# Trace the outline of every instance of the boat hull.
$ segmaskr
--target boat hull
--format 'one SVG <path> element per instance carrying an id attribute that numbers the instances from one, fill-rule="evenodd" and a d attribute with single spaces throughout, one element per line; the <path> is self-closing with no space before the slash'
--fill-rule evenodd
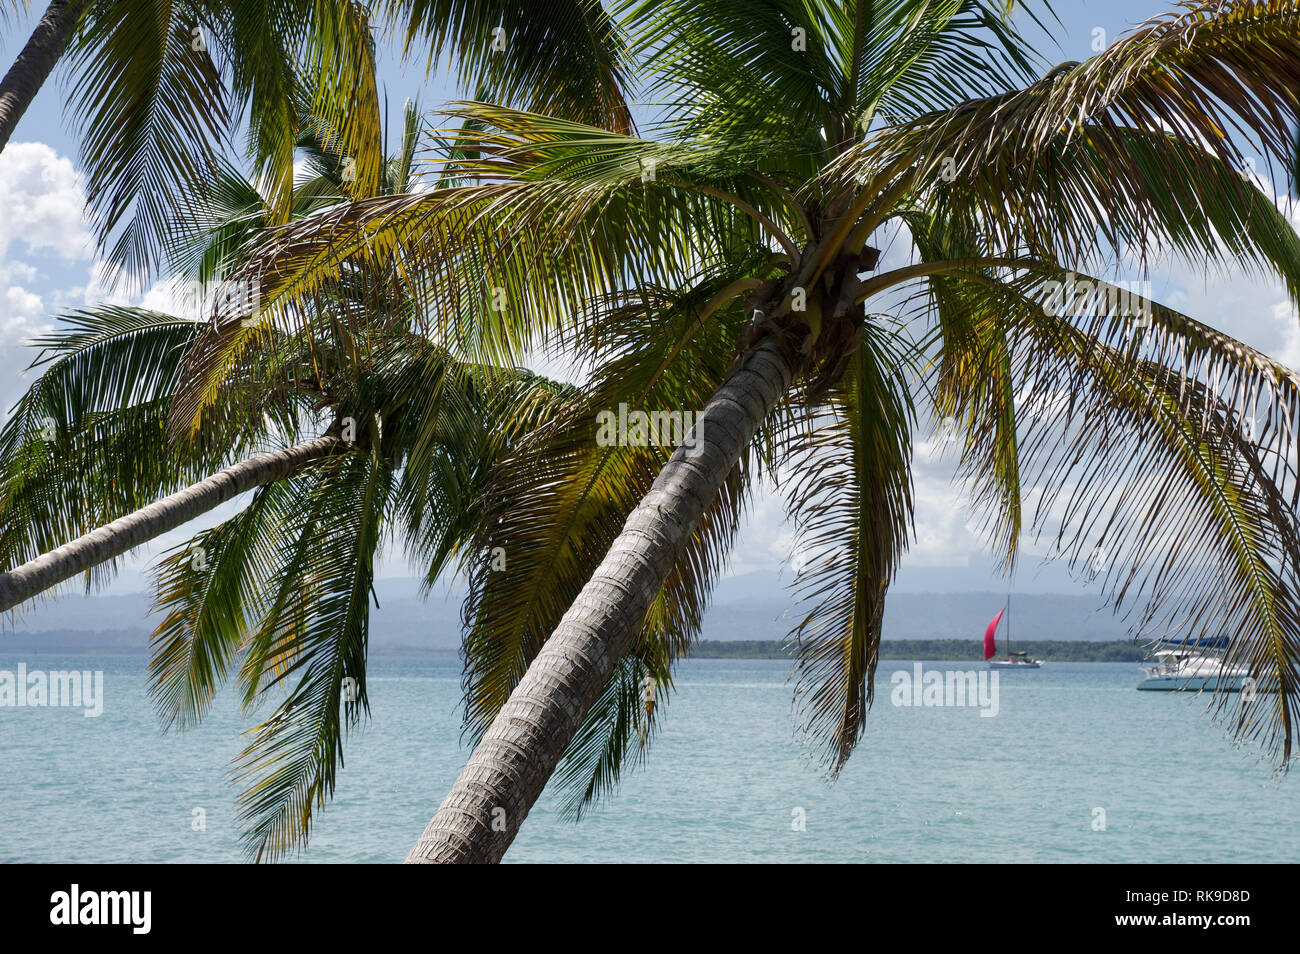
<path id="1" fill-rule="evenodd" d="M 1037 669 L 1042 667 L 1042 662 L 1037 660 L 1028 662 L 1016 662 L 996 661 L 990 660 L 988 663 L 990 669 L 1003 670 L 1030 669 Z"/>
<path id="2" fill-rule="evenodd" d="M 1238 692 L 1242 691 L 1247 677 L 1243 675 L 1193 675 L 1189 676 L 1163 675 L 1146 678 L 1138 684 L 1137 689 L 1145 691 L 1215 691 Z"/>

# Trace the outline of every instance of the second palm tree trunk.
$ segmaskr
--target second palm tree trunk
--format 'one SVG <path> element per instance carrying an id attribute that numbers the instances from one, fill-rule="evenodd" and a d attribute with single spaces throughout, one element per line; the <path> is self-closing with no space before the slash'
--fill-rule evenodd
<path id="1" fill-rule="evenodd" d="M 700 519 L 764 419 L 790 387 L 793 371 L 790 357 L 776 341 L 770 340 L 756 347 L 718 389 L 697 419 L 692 450 L 679 446 L 630 517 L 598 567 L 495 718 L 458 779 L 407 859 L 408 863 L 495 863 L 501 859 L 621 657 L 632 648 L 648 609 Z"/>
<path id="2" fill-rule="evenodd" d="M 0 611 L 7 610 L 68 579 L 177 527 L 248 490 L 285 477 L 335 449 L 340 442 L 336 436 L 326 436 L 300 445 L 255 456 L 231 466 L 186 488 L 97 529 L 28 562 L 7 573 L 0 573 Z"/>
<path id="3" fill-rule="evenodd" d="M 84 0 L 54 0 L 49 6 L 26 45 L 20 52 L 11 68 L 0 82 L 0 152 L 4 149 L 18 122 L 29 106 L 66 49 L 74 33 L 82 11 L 86 4 Z"/>

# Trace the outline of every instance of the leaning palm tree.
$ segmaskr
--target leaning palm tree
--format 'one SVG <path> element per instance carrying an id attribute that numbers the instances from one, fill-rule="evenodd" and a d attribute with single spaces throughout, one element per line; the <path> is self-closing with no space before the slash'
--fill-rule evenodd
<path id="1" fill-rule="evenodd" d="M 40 544 L 41 537 L 121 506 L 120 496 L 181 483 L 185 473 L 270 443 L 291 446 L 252 457 L 175 495 L 186 518 L 211 508 L 203 492 L 212 483 L 228 498 L 251 485 L 233 514 L 166 553 L 156 569 L 156 611 L 162 617 L 152 637 L 151 691 L 165 727 L 187 728 L 202 720 L 220 686 L 234 678 L 246 709 L 261 716 L 237 764 L 245 843 L 251 858 L 274 859 L 306 843 L 315 815 L 332 794 L 346 731 L 367 714 L 366 657 L 374 569 L 388 541 L 404 546 L 431 587 L 445 569 L 483 556 L 470 550 L 483 477 L 528 421 L 543 421 L 566 403 L 564 389 L 525 372 L 466 364 L 427 340 L 377 318 L 377 300 L 367 298 L 365 329 L 336 341 L 275 338 L 273 369 L 259 359 L 234 366 L 226 383 L 235 399 L 223 409 L 234 415 L 222 433 L 205 437 L 202 449 L 180 453 L 168 439 L 168 417 L 182 359 L 202 323 L 133 308 L 102 308 L 70 316 L 70 328 L 40 341 L 50 367 L 33 388 L 32 403 L 45 411 L 60 403 L 78 411 L 54 442 L 19 445 L 19 458 L 2 480 L 5 551 Z M 274 372 L 290 369 L 299 384 L 270 394 L 247 394 Z M 348 412 L 322 438 L 302 442 L 302 432 L 319 432 L 325 405 Z M 322 325 L 361 329 L 360 316 L 323 307 Z M 170 508 L 168 497 L 135 517 Z M 239 474 L 256 470 L 241 487 Z"/>
<path id="2" fill-rule="evenodd" d="M 13 568 L 0 574 L 0 611 L 10 609 L 85 571 L 91 581 L 119 556 L 242 493 L 292 473 L 337 449 L 339 435 L 331 433 L 288 447 L 257 453 L 258 445 L 233 438 L 237 430 L 208 429 L 214 440 L 190 441 L 184 447 L 168 448 L 166 432 L 154 429 L 159 408 L 165 405 L 200 325 L 194 319 L 109 306 L 64 316 L 58 331 L 31 342 L 41 352 L 32 366 L 43 372 L 16 405 L 0 434 L 0 448 L 5 458 L 0 508 L 5 518 L 0 564 Z M 222 164 L 202 188 L 201 197 L 184 216 L 173 215 L 165 225 L 173 286 L 193 309 L 211 308 L 215 295 L 234 295 L 250 326 L 257 319 L 256 294 L 224 282 L 248 242 L 275 222 L 273 200 L 233 167 Z M 346 197 L 342 158 L 321 120 L 307 119 L 297 145 L 313 173 L 294 194 L 289 214 L 301 219 Z M 412 152 L 419 112 L 408 105 L 403 152 L 384 179 L 389 187 L 411 188 Z M 129 405 L 131 426 L 111 415 Z M 145 404 L 153 408 L 154 417 L 141 417 Z"/>
<path id="3" fill-rule="evenodd" d="M 259 314 L 256 289 L 230 275 L 254 238 L 285 219 L 310 215 L 348 198 L 414 189 L 415 112 L 408 110 L 401 154 L 372 176 L 363 174 L 347 130 L 366 126 L 345 109 L 367 110 L 374 102 L 343 97 L 340 122 L 310 112 L 289 121 L 267 114 L 265 136 L 297 135 L 317 176 L 282 200 L 284 179 L 275 168 L 255 177 L 265 193 L 218 159 L 207 162 L 192 201 L 159 206 L 173 273 L 237 301 L 244 333 L 239 353 L 226 355 L 201 425 L 177 409 L 178 387 L 203 323 L 135 309 L 101 308 L 68 316 L 60 332 L 38 340 L 41 374 L 0 433 L 5 465 L 0 474 L 0 567 L 0 611 L 9 609 L 82 572 L 90 584 L 111 574 L 118 556 L 254 487 L 254 506 L 241 512 L 239 527 L 262 535 L 237 540 L 221 580 L 208 583 L 208 539 L 181 550 L 160 579 L 168 614 L 158 636 L 155 685 L 166 720 L 180 725 L 199 716 L 236 655 L 244 653 L 247 699 L 258 700 L 301 670 L 303 678 L 247 753 L 249 845 L 256 857 L 274 857 L 305 840 L 313 810 L 330 795 L 339 751 L 338 699 L 353 720 L 364 704 L 365 595 L 381 527 L 400 523 L 404 542 L 432 583 L 450 559 L 473 560 L 463 543 L 474 530 L 478 482 L 502 448 L 564 400 L 564 389 L 521 371 L 458 357 L 412 328 L 413 303 L 389 264 L 344 276 L 304 309 L 312 328 L 292 331 Z M 494 4 L 388 4 L 395 20 L 408 19 L 408 48 L 424 38 L 459 52 L 463 76 L 481 73 L 480 88 L 622 129 L 632 128 L 621 94 L 620 44 L 601 8 L 581 0 L 547 3 L 547 26 L 522 30 Z M 507 24 L 510 56 L 484 63 L 478 51 L 487 20 Z M 288 564 L 277 564 L 265 549 L 290 517 L 297 521 L 296 550 L 276 550 Z M 270 571 L 281 590 L 268 608 L 249 589 Z M 323 587 L 346 567 L 352 567 L 352 603 Z M 449 41 L 439 21 L 459 15 L 467 31 Z M 575 86 L 553 67 L 580 65 L 589 80 Z M 325 534 L 337 507 L 348 506 L 342 536 Z M 357 483 L 358 447 L 367 450 L 374 473 Z M 217 544 L 237 537 L 241 530 L 223 525 Z M 322 670 L 316 661 L 331 653 L 334 662 Z"/>
<path id="4" fill-rule="evenodd" d="M 98 529 L 0 578 L 0 592 L 50 573 L 92 569 L 101 578 L 113 570 L 107 559 L 165 526 L 178 526 L 247 490 L 234 513 L 168 553 L 158 566 L 151 688 L 165 726 L 189 727 L 203 717 L 221 683 L 236 676 L 246 707 L 273 706 L 238 762 L 248 853 L 269 860 L 306 843 L 315 812 L 332 794 L 346 730 L 366 714 L 366 651 L 374 566 L 387 542 L 399 542 L 416 562 L 429 587 L 449 566 L 472 565 L 481 555 L 470 550 L 484 475 L 519 435 L 566 404 L 566 389 L 523 371 L 468 362 L 412 331 L 411 299 L 386 274 L 375 277 L 352 273 L 313 303 L 299 332 L 246 318 L 246 347 L 225 365 L 216 412 L 195 435 L 178 442 L 170 434 L 178 383 L 204 322 L 135 308 L 105 307 L 70 314 L 58 331 L 39 339 L 41 374 L 0 436 L 6 462 L 0 476 L 0 561 L 12 562 L 90 526 Z M 226 272 L 271 217 L 269 200 L 233 169 L 208 188 L 207 228 L 173 235 L 174 265 L 205 282 Z M 301 144 L 314 175 L 298 185 L 294 209 L 307 216 L 342 199 L 343 156 L 310 139 Z M 385 183 L 394 192 L 416 186 L 412 165 L 419 113 L 410 106 L 401 153 L 385 169 Z M 237 462 L 140 510 L 139 504 L 232 461 Z M 100 527 L 106 515 L 125 510 L 129 516 Z"/>
<path id="5" fill-rule="evenodd" d="M 304 214 L 304 198 L 315 210 L 344 198 L 370 197 L 392 190 L 391 171 L 373 159 L 381 138 L 367 12 L 354 4 L 299 9 L 286 3 L 164 7 L 133 3 L 81 5 L 79 108 L 86 114 L 90 137 L 86 146 L 92 201 L 106 201 L 100 239 L 119 229 L 111 258 L 146 273 L 164 248 L 213 230 L 208 262 L 181 262 L 204 287 L 224 280 L 231 252 L 263 228 Z M 380 10 L 389 28 L 404 32 L 408 55 L 427 45 L 429 69 L 448 52 L 458 61 L 461 79 L 490 94 L 626 131 L 631 129 L 630 113 L 623 99 L 622 40 L 599 5 L 582 0 L 554 0 L 530 7 L 538 18 L 526 17 L 523 6 L 468 0 L 434 4 L 389 0 Z M 309 463 L 332 448 L 331 434 L 295 449 L 290 460 L 279 452 L 233 463 L 219 473 L 198 466 L 188 471 L 195 484 L 161 502 L 152 498 L 162 484 L 144 481 L 121 492 L 118 507 L 87 512 L 74 541 L 66 523 L 55 523 L 4 555 L 11 571 L 0 574 L 0 611 L 8 610 L 183 523 L 241 491 L 276 478 L 285 468 Z M 233 91 L 248 103 L 253 139 L 250 151 L 262 191 L 248 196 L 219 155 L 204 148 L 204 136 L 230 118 L 214 56 L 224 48 Z M 60 415 L 47 415 L 37 385 L 6 426 L 9 451 L 61 426 Z M 292 191 L 294 150 L 314 141 L 333 158 L 325 193 Z M 22 56 L 10 74 L 21 78 L 20 114 L 44 78 Z M 245 308 L 259 296 L 256 283 L 216 289 Z M 411 174 L 413 116 L 408 113 L 402 167 Z M 69 355 L 59 366 L 65 376 L 84 373 Z M 43 44 L 52 25 L 43 23 L 32 43 Z M 46 17 L 73 15 L 61 6 Z"/>
<path id="6" fill-rule="evenodd" d="M 377 258 L 397 261 L 425 308 L 502 352 L 558 342 L 595 363 L 592 385 L 565 419 L 531 434 L 497 465 L 485 496 L 483 538 L 514 542 L 506 573 L 476 575 L 467 609 L 467 717 L 478 746 L 409 861 L 499 861 L 556 768 L 575 787 L 576 811 L 640 756 L 676 659 L 690 641 L 750 488 L 762 472 L 784 477 L 792 516 L 812 557 L 798 584 L 808 609 L 793 634 L 801 724 L 837 772 L 859 739 L 871 700 L 885 594 L 910 533 L 912 435 L 929 420 L 952 421 L 965 485 L 986 517 L 990 545 L 1011 568 L 1024 532 L 1047 533 L 1072 567 L 1105 550 L 1106 592 L 1141 632 L 1229 633 L 1229 661 L 1247 665 L 1261 690 L 1229 713 L 1237 734 L 1290 759 L 1300 675 L 1296 431 L 1300 380 L 1293 371 L 1222 332 L 1117 283 L 1165 252 L 1278 277 L 1300 299 L 1300 241 L 1268 191 L 1243 173 L 1247 151 L 1286 169 L 1300 107 L 1300 5 L 1285 1 L 1194 5 L 1143 25 L 1088 61 L 1042 68 L 999 6 L 973 1 L 623 3 L 619 17 L 663 113 L 657 138 L 639 138 L 479 102 L 451 109 L 466 122 L 449 157 L 462 181 L 455 189 L 356 203 L 279 234 L 248 262 L 272 311 L 288 313 L 345 273 Z M 236 322 L 216 320 L 204 332 L 182 386 L 186 418 L 202 420 L 209 380 L 240 336 Z M 610 438 L 610 413 L 691 411 L 688 439 L 654 437 L 648 414 Z"/>
<path id="7" fill-rule="evenodd" d="M 135 215 L 121 230 L 110 259 L 148 269 L 164 245 L 214 229 L 208 263 L 182 262 L 205 286 L 224 279 L 230 253 L 264 226 L 304 214 L 303 197 L 291 191 L 294 143 L 321 143 L 334 158 L 324 202 L 379 194 L 395 185 L 376 161 L 378 110 L 365 11 L 352 3 L 298 10 L 291 1 L 282 4 L 186 5 L 112 4 L 78 5 L 86 18 L 77 50 L 82 71 L 79 101 L 91 132 L 86 147 L 93 196 L 111 195 L 100 236 L 104 241 L 135 203 Z M 449 51 L 459 63 L 461 78 L 488 94 L 625 131 L 632 125 L 623 96 L 623 42 L 601 6 L 582 0 L 553 0 L 529 6 L 538 17 L 526 17 L 523 6 L 456 0 L 435 4 L 390 0 L 380 10 L 389 28 L 405 32 L 408 54 L 428 45 L 428 68 Z M 7 610 L 79 573 L 88 572 L 236 494 L 330 450 L 330 437 L 297 449 L 291 462 L 278 453 L 235 463 L 220 473 L 196 467 L 187 474 L 199 483 L 160 503 L 153 498 L 163 483 L 127 479 L 114 507 L 87 511 L 76 540 L 59 521 L 4 555 L 11 572 L 0 574 L 0 611 Z M 226 47 L 231 88 L 249 104 L 253 137 L 251 152 L 264 193 L 250 196 L 231 178 L 229 166 L 203 149 L 203 133 L 226 114 L 221 76 L 211 58 Z M 60 415 L 45 413 L 37 387 L 5 429 L 9 453 L 60 427 Z M 45 76 L 24 54 L 8 75 L 23 91 L 0 94 L 0 104 L 21 114 Z M 402 165 L 410 175 L 413 118 L 408 113 Z M 74 10 L 55 5 L 44 19 L 59 18 L 62 37 Z M 65 377 L 85 373 L 69 354 L 58 365 Z M 234 289 L 241 309 L 257 296 L 256 286 Z M 54 26 L 44 21 L 32 43 L 43 49 Z"/>

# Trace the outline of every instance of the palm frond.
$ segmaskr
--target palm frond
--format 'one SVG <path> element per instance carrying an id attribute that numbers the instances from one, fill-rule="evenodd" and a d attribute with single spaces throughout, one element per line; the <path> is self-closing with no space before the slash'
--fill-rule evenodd
<path id="1" fill-rule="evenodd" d="M 667 125 L 688 137 L 716 136 L 734 142 L 782 142 L 793 152 L 829 157 L 853 142 L 877 117 L 892 123 L 955 106 L 968 100 L 1017 89 L 1032 79 L 1033 62 L 1026 43 L 994 5 L 966 0 L 883 0 L 814 5 L 793 0 L 712 0 L 706 3 L 640 2 L 628 3 L 627 20 L 652 76 L 650 94 L 665 103 Z M 813 169 L 804 163 L 800 171 L 806 179 Z"/>
<path id="2" fill-rule="evenodd" d="M 475 171 L 491 172 L 499 181 L 355 203 L 310 218 L 275 234 L 231 280 L 257 282 L 267 320 L 287 324 L 306 312 L 330 284 L 359 270 L 401 281 L 414 300 L 414 312 L 433 326 L 415 328 L 476 361 L 509 366 L 521 352 L 560 331 L 588 327 L 593 303 L 620 292 L 633 278 L 664 287 L 683 287 L 697 270 L 760 240 L 760 220 L 775 223 L 789 212 L 782 197 L 759 180 L 745 179 L 744 188 L 766 195 L 766 211 L 745 200 L 739 177 L 733 184 L 740 195 L 717 188 L 719 155 L 660 145 L 578 125 L 487 107 L 477 107 L 466 115 L 487 116 L 504 131 L 475 134 L 476 151 L 488 157 L 475 163 Z M 240 319 L 218 314 L 195 348 L 178 403 L 177 427 L 193 427 L 201 418 L 231 357 L 251 336 Z M 653 181 L 641 181 L 643 157 L 662 158 Z M 543 268 L 549 280 L 535 280 Z"/>
<path id="3" fill-rule="evenodd" d="M 0 564 L 19 565 L 207 475 L 231 447 L 221 447 L 215 435 L 195 445 L 191 455 L 177 455 L 168 447 L 166 426 L 170 396 L 186 351 L 199 331 L 197 323 L 142 309 L 104 306 L 62 316 L 60 328 L 33 340 L 41 352 L 32 366 L 44 369 L 16 405 L 0 433 Z"/>
<path id="4" fill-rule="evenodd" d="M 155 570 L 155 611 L 164 614 L 151 637 L 150 690 L 164 727 L 189 728 L 204 718 L 218 689 L 224 683 L 248 639 L 252 624 L 260 619 L 264 581 L 273 577 L 278 536 L 294 525 L 295 509 L 302 496 L 290 481 L 278 481 L 259 488 L 241 512 L 210 530 L 205 530 L 161 560 Z"/>
<path id="5" fill-rule="evenodd" d="M 384 5 L 389 23 L 405 33 L 406 55 L 413 56 L 427 43 L 427 68 L 449 53 L 456 57 L 461 88 L 482 90 L 482 98 L 625 133 L 633 131 L 632 115 L 625 97 L 628 83 L 627 56 L 619 26 L 598 0 L 532 0 L 526 3 L 494 0 L 389 0 Z"/>
<path id="6" fill-rule="evenodd" d="M 328 130 L 336 152 L 344 157 L 343 187 L 352 198 L 366 198 L 386 192 L 382 121 L 377 84 L 369 5 L 349 0 L 311 0 L 310 29 L 304 43 L 303 70 L 311 89 L 311 118 L 321 129 Z M 282 201 L 292 194 L 291 186 Z"/>
<path id="7" fill-rule="evenodd" d="M 858 350 L 822 408 L 815 408 L 794 435 L 784 461 L 795 473 L 787 492 L 788 508 L 796 527 L 798 604 L 812 604 L 789 638 L 797 657 L 795 702 L 804 735 L 822 748 L 833 773 L 844 765 L 861 735 L 872 697 L 886 593 L 906 546 L 912 518 L 911 441 L 914 414 L 909 392 L 908 355 L 899 352 L 893 331 L 870 325 Z"/>
<path id="8" fill-rule="evenodd" d="M 1001 283 L 995 292 L 1015 363 L 1020 430 L 1019 457 L 1026 484 L 1039 488 L 1032 523 L 1037 532 L 1052 534 L 1053 548 L 1077 568 L 1100 576 L 1107 597 L 1133 617 L 1135 635 L 1165 635 L 1176 638 L 1229 637 L 1228 661 L 1246 665 L 1267 699 L 1246 702 L 1232 717 L 1240 737 L 1257 738 L 1285 761 L 1291 755 L 1300 650 L 1295 622 L 1300 593 L 1296 577 L 1297 414 L 1300 410 L 1300 376 L 1235 340 L 1155 302 L 1140 298 L 1137 314 L 1119 300 L 1115 287 L 1091 278 L 1095 291 L 1074 299 L 1063 314 L 1040 278 L 1045 272 Z"/>
<path id="9" fill-rule="evenodd" d="M 240 797 L 241 819 L 250 825 L 242 835 L 247 853 L 257 860 L 273 860 L 306 843 L 315 814 L 332 794 L 341 767 L 344 732 L 368 711 L 366 672 L 370 598 L 374 568 L 392 482 L 392 470 L 374 454 L 357 453 L 314 470 L 303 486 L 298 531 L 284 537 L 263 615 L 249 642 L 240 675 L 247 704 L 261 701 L 296 678 L 268 719 L 249 731 L 251 741 L 236 761 L 236 779 L 248 786 Z"/>
<path id="10" fill-rule="evenodd" d="M 109 256 L 130 281 L 143 281 L 162 258 L 162 241 L 188 187 L 193 188 L 209 174 L 231 120 L 228 95 L 204 37 L 213 36 L 214 19 L 188 4 L 117 2 L 99 5 L 67 53 L 78 73 L 70 98 L 79 127 L 83 130 L 82 149 L 89 205 L 97 222 L 97 236 L 102 245 L 117 231 Z"/>
<path id="11" fill-rule="evenodd" d="M 1227 252 L 1278 268 L 1294 291 L 1294 247 L 1278 248 L 1275 216 L 1253 182 L 1237 174 L 1258 158 L 1264 168 L 1288 168 L 1300 102 L 1288 78 L 1300 71 L 1299 12 L 1291 2 L 1244 2 L 1188 6 L 1180 13 L 1154 19 L 1084 63 L 1064 63 L 1027 88 L 981 99 L 880 131 L 844 153 L 827 175 L 839 188 L 870 182 L 856 208 L 867 209 L 880 196 L 884 215 L 897 189 L 915 189 L 943 208 L 945 216 L 978 222 L 993 248 L 1027 248 L 1044 257 L 1080 261 L 1103 253 L 1132 255 L 1142 260 L 1165 248 L 1223 260 Z M 1227 246 L 1217 244 L 1217 229 L 1223 229 Z M 1257 158 L 1242 153 L 1248 147 L 1258 150 Z"/>

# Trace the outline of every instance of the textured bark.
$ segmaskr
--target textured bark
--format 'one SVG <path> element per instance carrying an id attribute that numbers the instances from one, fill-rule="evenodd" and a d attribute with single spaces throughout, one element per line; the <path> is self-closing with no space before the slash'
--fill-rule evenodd
<path id="1" fill-rule="evenodd" d="M 793 374 L 789 356 L 771 339 L 755 348 L 712 397 L 697 420 L 695 452 L 679 447 L 629 518 L 603 560 L 503 706 L 408 858 L 407 863 L 494 863 L 500 860 L 620 658 L 632 648 L 647 610 L 699 520 L 769 412 L 789 388 Z"/>
<path id="2" fill-rule="evenodd" d="M 52 0 L 33 33 L 0 84 L 0 152 L 4 149 L 18 122 L 29 106 L 67 47 L 86 4 L 85 0 Z"/>
<path id="3" fill-rule="evenodd" d="M 335 436 L 327 436 L 290 448 L 255 456 L 225 469 L 174 494 L 112 522 L 32 560 L 7 573 L 0 573 L 0 611 L 7 610 L 51 587 L 177 527 L 246 491 L 285 477 L 332 451 L 339 442 Z"/>

